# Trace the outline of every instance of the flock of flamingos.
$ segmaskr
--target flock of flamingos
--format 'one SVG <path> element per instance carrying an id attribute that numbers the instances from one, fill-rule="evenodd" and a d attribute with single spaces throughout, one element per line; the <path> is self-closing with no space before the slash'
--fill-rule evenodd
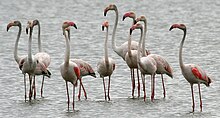
<path id="1" fill-rule="evenodd" d="M 160 74 L 162 79 L 163 91 L 164 97 L 166 97 L 166 93 L 163 78 L 163 74 L 165 74 L 172 78 L 173 78 L 173 73 L 172 68 L 166 60 L 165 58 L 157 54 L 150 54 L 145 48 L 145 43 L 147 28 L 147 21 L 144 15 L 137 18 L 134 12 L 128 12 L 124 14 L 123 19 L 130 18 L 134 21 L 130 30 L 130 34 L 128 40 L 120 46 L 116 46 L 115 40 L 115 36 L 118 22 L 118 10 L 115 4 L 111 4 L 104 9 L 104 16 L 106 16 L 109 11 L 114 11 L 116 15 L 112 37 L 112 48 L 127 64 L 130 69 L 131 74 L 132 86 L 132 95 L 134 98 L 135 80 L 134 71 L 136 68 L 138 83 L 138 98 L 140 95 L 140 88 L 139 71 L 141 72 L 141 76 L 142 80 L 144 95 L 144 101 L 146 100 L 145 81 L 145 75 L 151 75 L 151 100 L 153 103 L 154 97 L 154 93 L 155 75 Z M 18 26 L 19 30 L 16 41 L 15 46 L 14 53 L 14 57 L 21 71 L 24 76 L 25 96 L 25 102 L 27 98 L 26 91 L 26 79 L 25 75 L 28 74 L 29 76 L 30 87 L 29 90 L 29 101 L 31 101 L 33 95 L 34 99 L 36 98 L 35 75 L 42 75 L 43 77 L 41 88 L 41 98 L 43 93 L 43 85 L 45 76 L 49 77 L 52 75 L 48 69 L 51 60 L 50 55 L 42 51 L 40 36 L 40 24 L 38 20 L 28 21 L 26 29 L 26 33 L 29 34 L 28 49 L 28 55 L 18 56 L 17 52 L 19 39 L 21 34 L 21 23 L 18 21 L 14 21 L 10 22 L 7 26 L 7 31 L 13 26 Z M 82 88 L 84 92 L 85 98 L 87 98 L 85 90 L 81 79 L 83 76 L 90 75 L 96 77 L 95 73 L 93 69 L 90 64 L 86 62 L 81 59 L 70 59 L 70 27 L 72 26 L 77 29 L 76 23 L 69 21 L 63 22 L 62 28 L 66 43 L 65 56 L 64 62 L 60 66 L 60 71 L 61 75 L 66 82 L 66 86 L 68 102 L 68 109 L 69 111 L 70 98 L 69 100 L 68 82 L 71 82 L 73 85 L 73 111 L 74 109 L 74 105 L 75 89 L 78 79 L 80 83 L 78 99 L 80 100 L 81 88 Z M 186 35 L 186 26 L 183 24 L 174 24 L 170 27 L 170 31 L 177 28 L 183 31 L 183 37 L 180 45 L 179 56 L 179 63 L 182 73 L 186 80 L 190 83 L 192 95 L 192 112 L 194 112 L 195 103 L 194 102 L 193 84 L 198 84 L 200 101 L 200 111 L 202 111 L 202 102 L 200 88 L 200 83 L 204 83 L 208 87 L 211 82 L 210 78 L 199 66 L 192 64 L 184 64 L 182 57 L 182 50 L 184 42 Z M 102 30 L 106 29 L 106 38 L 104 44 L 104 50 L 105 54 L 103 58 L 98 62 L 97 67 L 97 71 L 103 79 L 104 92 L 105 96 L 105 100 L 110 100 L 110 79 L 112 74 L 115 69 L 115 62 L 112 58 L 108 57 L 108 50 L 107 46 L 108 42 L 108 29 L 109 25 L 108 21 L 104 21 L 102 25 Z M 38 26 L 38 46 L 39 52 L 33 56 L 31 51 L 32 47 L 32 34 L 34 26 Z M 140 30 L 141 33 L 139 42 L 131 41 L 131 37 L 133 30 Z M 107 94 L 106 91 L 104 77 L 109 77 Z M 144 26 L 138 23 L 143 21 Z"/>

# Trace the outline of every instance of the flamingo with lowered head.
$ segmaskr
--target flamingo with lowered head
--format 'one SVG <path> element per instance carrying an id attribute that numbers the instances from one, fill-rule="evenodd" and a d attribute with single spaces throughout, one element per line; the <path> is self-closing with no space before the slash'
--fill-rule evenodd
<path id="1" fill-rule="evenodd" d="M 28 55 L 24 55 L 20 56 L 18 54 L 18 43 L 21 35 L 22 27 L 21 22 L 19 21 L 13 21 L 11 22 L 7 25 L 7 31 L 13 26 L 17 26 L 19 29 L 16 40 L 15 44 L 14 53 L 14 58 L 17 63 L 19 67 L 19 69 L 22 65 L 19 64 L 24 64 L 20 62 L 24 62 L 24 61 L 27 56 Z M 24 74 L 24 81 L 25 95 L 25 102 L 27 97 L 26 94 L 26 76 L 25 75 L 27 74 Z"/>
<path id="2" fill-rule="evenodd" d="M 145 45 L 144 41 L 141 40 L 145 39 L 141 37 L 143 37 L 143 28 L 141 24 L 137 24 L 133 25 L 130 29 L 130 35 L 132 34 L 133 30 L 138 29 L 140 29 L 141 33 L 140 39 L 139 42 L 139 46 L 138 51 L 136 57 L 137 55 L 137 60 L 138 68 L 140 69 L 141 73 L 142 81 L 143 85 L 144 97 L 144 101 L 146 100 L 146 96 L 145 83 L 145 75 L 151 75 L 151 93 L 152 91 L 151 97 L 151 101 L 153 101 L 154 97 L 154 91 L 155 85 L 154 87 L 155 76 L 157 68 L 157 64 L 155 60 L 155 59 L 150 56 L 146 56 L 144 53 L 141 57 L 141 45 L 142 43 L 142 48 L 142 52 L 145 52 L 145 48 L 144 49 L 143 47 L 145 47 Z"/>
<path id="3" fill-rule="evenodd" d="M 173 78 L 173 70 L 172 68 L 166 59 L 160 55 L 156 54 L 151 54 L 147 55 L 150 56 L 155 59 L 156 63 L 157 63 L 157 67 L 156 74 L 160 74 L 161 75 L 163 90 L 164 99 L 166 96 L 166 92 L 164 83 L 163 74 L 165 74 L 172 78 Z M 147 29 L 147 21 L 146 17 L 142 15 L 143 16 L 141 16 L 136 19 L 136 23 L 137 22 L 141 21 L 144 22 L 144 31 L 143 40 L 143 44 L 145 44 L 145 41 Z"/>
<path id="4" fill-rule="evenodd" d="M 182 73 L 186 80 L 190 83 L 192 95 L 192 101 L 193 103 L 192 108 L 193 108 L 192 112 L 194 112 L 195 105 L 194 101 L 193 84 L 198 84 L 199 93 L 200 101 L 200 111 L 202 111 L 202 101 L 200 87 L 200 83 L 202 83 L 206 85 L 208 87 L 209 87 L 212 80 L 211 80 L 209 76 L 207 76 L 206 72 L 199 67 L 198 65 L 192 64 L 183 64 L 182 53 L 183 45 L 185 40 L 186 34 L 186 26 L 183 24 L 173 24 L 170 28 L 169 30 L 171 31 L 172 29 L 177 28 L 181 30 L 183 30 L 184 34 L 182 40 L 180 44 L 179 55 L 179 63 Z"/>
<path id="5" fill-rule="evenodd" d="M 66 86 L 68 102 L 68 112 L 69 110 L 69 103 L 70 103 L 68 87 L 68 82 L 71 82 L 73 85 L 73 112 L 74 110 L 74 104 L 75 92 L 75 88 L 77 85 L 77 80 L 80 79 L 80 69 L 77 65 L 77 64 L 71 61 L 70 60 L 70 45 L 69 40 L 66 34 L 65 29 L 66 28 L 70 27 L 68 26 L 74 26 L 77 30 L 76 24 L 73 22 L 64 22 L 62 26 L 63 33 L 65 37 L 66 45 L 65 57 L 65 61 L 60 65 L 60 69 L 61 75 L 65 81 L 66 82 Z"/>
<path id="6" fill-rule="evenodd" d="M 107 47 L 108 43 L 107 44 L 108 38 L 108 29 L 109 25 L 107 21 L 105 21 L 102 25 L 102 29 L 103 31 L 106 26 L 106 37 L 104 45 L 104 50 L 105 54 L 104 58 L 103 58 L 98 62 L 97 67 L 97 71 L 100 75 L 101 78 L 103 78 L 103 83 L 105 96 L 105 100 L 107 100 L 106 93 L 105 84 L 104 77 L 108 76 L 109 77 L 108 88 L 108 100 L 110 100 L 110 79 L 112 74 L 115 69 L 115 62 L 112 58 L 108 57 L 108 51 Z"/>
<path id="7" fill-rule="evenodd" d="M 81 94 L 81 86 L 84 92 L 85 99 L 87 99 L 87 94 L 82 82 L 82 77 L 85 76 L 89 75 L 95 78 L 96 78 L 96 75 L 93 69 L 89 63 L 81 59 L 69 59 L 74 62 L 79 66 L 80 70 L 80 80 L 79 78 L 80 83 L 78 96 L 78 100 L 80 100 Z M 68 28 L 70 27 L 66 28 L 67 33 L 68 31 L 68 37 L 70 41 L 70 28 Z"/>
<path id="8" fill-rule="evenodd" d="M 50 78 L 51 74 L 49 70 L 47 69 L 49 65 L 50 65 L 51 59 L 49 54 L 45 52 L 42 51 L 41 41 L 40 36 L 40 24 L 39 20 L 35 20 L 33 21 L 29 21 L 29 25 L 30 25 L 29 27 L 35 28 L 33 27 L 37 25 L 38 27 L 38 49 L 39 51 L 36 55 L 35 53 L 35 58 L 44 65 L 42 66 L 48 70 L 46 72 L 45 74 L 44 71 L 43 72 L 41 68 L 43 67 L 40 65 L 38 63 L 35 71 L 35 75 L 43 75 L 43 77 L 41 87 L 41 97 L 43 97 L 43 91 L 44 77 L 46 76 Z M 35 77 L 34 78 L 33 83 L 34 95 L 34 99 L 36 96 L 35 81 Z"/>
<path id="9" fill-rule="evenodd" d="M 108 11 L 115 11 L 116 16 L 113 30 L 112 37 L 112 47 L 115 52 L 121 57 L 124 59 L 122 60 L 125 60 L 125 56 L 128 51 L 128 41 L 124 42 L 122 45 L 118 46 L 117 47 L 115 41 L 115 37 L 118 21 L 118 10 L 116 5 L 115 4 L 111 4 L 105 8 L 104 12 L 104 16 L 106 16 Z M 131 44 L 131 50 L 137 50 L 138 48 L 138 42 L 132 41 Z M 134 91 L 133 89 L 135 84 L 133 83 L 132 84 L 132 96 L 134 97 L 133 91 Z M 133 72 L 134 74 L 134 70 L 132 73 L 131 71 L 131 76 Z M 133 82 L 134 80 L 135 79 L 131 79 L 132 81 Z"/>

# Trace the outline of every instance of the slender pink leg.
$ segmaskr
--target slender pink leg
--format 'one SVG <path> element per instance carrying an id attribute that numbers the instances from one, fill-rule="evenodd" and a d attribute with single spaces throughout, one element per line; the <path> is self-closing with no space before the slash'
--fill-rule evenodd
<path id="1" fill-rule="evenodd" d="M 132 96 L 134 99 L 134 93 L 133 82 L 132 69 L 130 69 L 131 77 L 132 86 L 131 84 L 132 87 Z"/>
<path id="2" fill-rule="evenodd" d="M 25 103 L 27 98 L 26 91 L 26 74 L 24 74 L 24 82 L 25 94 Z"/>
<path id="3" fill-rule="evenodd" d="M 134 71 L 134 69 L 132 69 L 132 95 L 134 99 L 134 96 L 135 84 Z"/>
<path id="4" fill-rule="evenodd" d="M 29 77 L 30 86 L 29 93 L 29 101 L 31 101 L 32 95 L 32 86 L 31 88 L 32 82 L 32 76 L 30 74 Z"/>
<path id="5" fill-rule="evenodd" d="M 35 77 L 34 75 L 33 80 L 32 92 L 32 94 L 34 90 L 34 99 L 36 99 L 36 92 L 35 81 Z"/>
<path id="6" fill-rule="evenodd" d="M 110 78 L 112 77 L 109 76 L 108 89 L 108 99 L 110 102 Z"/>
<path id="7" fill-rule="evenodd" d="M 202 113 L 202 100 L 200 88 L 200 83 L 198 83 L 199 92 L 200 102 L 200 110 Z"/>
<path id="8" fill-rule="evenodd" d="M 81 78 L 79 79 L 80 83 L 79 88 L 78 99 L 80 102 L 81 90 L 81 84 L 82 86 L 81 82 Z"/>
<path id="9" fill-rule="evenodd" d="M 146 95 L 145 82 L 145 75 L 143 74 L 141 74 L 143 87 L 144 95 L 144 102 L 146 99 Z"/>
<path id="10" fill-rule="evenodd" d="M 105 100 L 107 100 L 106 96 L 107 97 L 106 95 L 106 91 L 104 78 L 103 76 L 103 84 L 105 97 Z"/>
<path id="11" fill-rule="evenodd" d="M 67 100 L 68 106 L 68 112 L 69 110 L 69 104 L 70 102 L 69 97 L 68 84 L 66 80 L 66 84 L 67 96 L 68 102 Z"/>
<path id="12" fill-rule="evenodd" d="M 154 99 L 154 93 L 155 95 L 154 90 L 155 84 L 154 86 L 155 82 L 155 78 L 154 77 L 156 76 L 152 75 L 151 78 L 152 82 L 151 80 L 151 87 L 152 85 L 151 90 L 152 88 L 151 100 L 153 103 Z"/>
<path id="13" fill-rule="evenodd" d="M 162 82 L 163 89 L 164 99 L 166 96 L 166 92 L 164 83 L 163 74 L 161 74 Z"/>
<path id="14" fill-rule="evenodd" d="M 41 88 L 41 97 L 43 97 L 43 90 L 44 78 L 46 76 L 43 76 Z"/>
<path id="15" fill-rule="evenodd" d="M 79 80 L 81 80 L 81 84 L 80 82 L 82 88 L 84 92 L 85 99 L 87 99 L 87 95 L 86 91 L 82 82 L 82 79 Z M 80 90 L 80 92 L 81 92 L 81 91 Z"/>
<path id="16" fill-rule="evenodd" d="M 140 97 L 140 83 L 139 76 L 139 72 L 137 68 L 137 72 L 138 84 L 138 97 Z"/>
<path id="17" fill-rule="evenodd" d="M 74 110 L 75 107 L 75 103 L 74 105 L 75 99 L 75 85 L 73 85 L 73 104 L 72 102 L 73 108 L 73 112 L 75 109 Z"/>
<path id="18" fill-rule="evenodd" d="M 192 98 L 193 106 L 192 104 L 193 111 L 191 112 L 195 112 L 194 111 L 195 106 L 194 99 L 193 86 L 193 85 L 192 83 L 191 86 Z"/>

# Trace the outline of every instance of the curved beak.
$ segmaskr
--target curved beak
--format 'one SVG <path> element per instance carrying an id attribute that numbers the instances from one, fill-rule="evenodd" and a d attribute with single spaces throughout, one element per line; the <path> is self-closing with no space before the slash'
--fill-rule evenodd
<path id="1" fill-rule="evenodd" d="M 108 6 L 104 11 L 104 16 L 106 16 L 109 9 Z"/>
<path id="2" fill-rule="evenodd" d="M 133 30 L 134 29 L 130 28 L 130 36 L 132 34 Z"/>
<path id="3" fill-rule="evenodd" d="M 102 31 L 104 31 L 104 26 L 102 26 Z"/>
<path id="4" fill-rule="evenodd" d="M 170 31 L 175 27 L 171 26 L 169 30 Z"/>
<path id="5" fill-rule="evenodd" d="M 8 31 L 12 25 L 11 24 L 10 22 L 7 26 L 7 33 Z"/>
<path id="6" fill-rule="evenodd" d="M 77 29 L 77 28 L 76 24 L 72 25 Z"/>

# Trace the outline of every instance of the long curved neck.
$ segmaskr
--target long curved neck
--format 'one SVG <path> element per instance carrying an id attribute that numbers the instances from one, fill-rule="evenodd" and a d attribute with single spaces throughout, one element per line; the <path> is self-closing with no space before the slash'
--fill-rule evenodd
<path id="1" fill-rule="evenodd" d="M 14 59 L 15 59 L 18 64 L 20 60 L 20 56 L 19 58 L 17 51 L 18 51 L 18 44 L 20 37 L 22 28 L 20 24 L 18 27 L 19 27 L 19 32 L 18 30 L 17 38 L 15 43 L 14 54 Z"/>
<path id="2" fill-rule="evenodd" d="M 118 21 L 118 11 L 116 7 L 115 11 L 116 15 L 113 31 L 112 36 L 112 47 L 115 52 L 119 55 L 120 55 L 118 48 L 116 45 L 115 40 L 115 35 L 117 27 Z"/>
<path id="3" fill-rule="evenodd" d="M 183 46 L 185 40 L 186 34 L 186 29 L 182 31 L 184 31 L 184 34 L 182 40 L 180 44 L 179 57 L 179 63 L 182 70 L 184 67 L 182 56 L 182 52 Z"/>
<path id="4" fill-rule="evenodd" d="M 131 35 L 129 35 L 128 42 L 128 54 L 130 58 L 132 56 L 131 49 Z M 131 26 L 133 26 L 135 23 L 135 18 L 132 18 L 133 22 Z"/>
<path id="5" fill-rule="evenodd" d="M 29 63 L 32 63 L 33 62 L 32 55 L 32 33 L 33 29 L 31 28 L 30 27 L 30 32 L 28 46 L 28 59 Z"/>
<path id="6" fill-rule="evenodd" d="M 142 22 L 144 22 L 144 31 L 142 45 L 142 56 L 146 56 L 145 49 L 145 43 L 147 30 L 147 23 L 146 19 Z"/>
<path id="7" fill-rule="evenodd" d="M 63 33 L 65 37 L 66 43 L 65 57 L 65 63 L 64 61 L 66 67 L 67 66 L 69 65 L 70 53 L 70 47 L 69 40 L 66 34 L 65 29 L 63 29 Z"/>
<path id="8" fill-rule="evenodd" d="M 107 44 L 108 40 L 108 28 L 106 28 L 106 37 L 104 45 L 105 58 L 105 62 L 108 67 L 109 65 L 108 52 L 108 42 Z"/>
<path id="9" fill-rule="evenodd" d="M 42 49 L 40 36 L 40 23 L 38 23 L 38 46 L 39 52 L 42 52 Z"/>
<path id="10" fill-rule="evenodd" d="M 140 62 L 140 57 L 141 47 L 141 43 L 143 46 L 142 42 L 143 43 L 142 39 L 143 41 L 143 29 L 139 29 L 141 30 L 141 34 L 138 46 L 138 52 L 137 57 L 137 61 Z"/>
<path id="11" fill-rule="evenodd" d="M 129 35 L 128 42 L 128 54 L 130 58 L 132 56 L 131 49 L 131 35 Z"/>

